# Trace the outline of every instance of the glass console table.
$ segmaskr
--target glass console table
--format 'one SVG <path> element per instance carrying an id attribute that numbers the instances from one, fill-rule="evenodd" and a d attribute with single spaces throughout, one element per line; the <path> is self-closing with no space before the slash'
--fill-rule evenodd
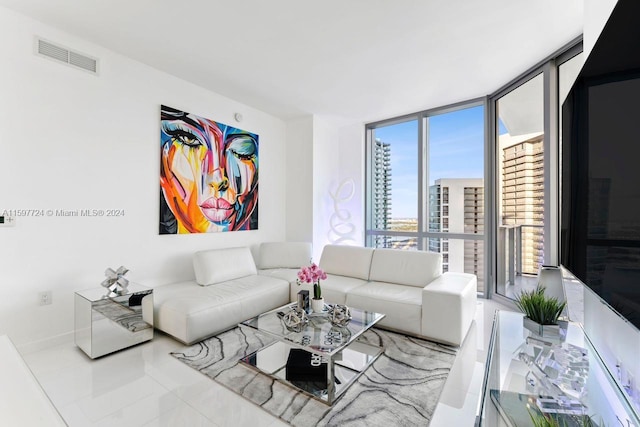
<path id="1" fill-rule="evenodd" d="M 482 426 L 510 426 L 525 427 L 534 425 L 533 419 L 553 419 L 558 424 L 548 423 L 539 425 L 580 426 L 640 426 L 640 422 L 617 385 L 586 337 L 580 325 L 569 322 L 565 339 L 539 337 L 523 327 L 523 313 L 496 310 L 486 365 L 483 391 L 476 425 Z"/>

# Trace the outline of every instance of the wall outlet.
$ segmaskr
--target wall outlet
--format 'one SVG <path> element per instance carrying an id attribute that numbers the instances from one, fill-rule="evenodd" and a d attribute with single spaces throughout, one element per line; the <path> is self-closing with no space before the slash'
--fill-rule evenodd
<path id="1" fill-rule="evenodd" d="M 616 366 L 615 364 L 616 370 L 616 377 L 618 381 L 622 382 L 622 364 L 620 360 L 618 359 L 616 359 Z"/>
<path id="2" fill-rule="evenodd" d="M 38 294 L 39 300 L 39 305 L 48 305 L 52 304 L 52 291 L 43 291 L 45 292 L 41 292 Z"/>

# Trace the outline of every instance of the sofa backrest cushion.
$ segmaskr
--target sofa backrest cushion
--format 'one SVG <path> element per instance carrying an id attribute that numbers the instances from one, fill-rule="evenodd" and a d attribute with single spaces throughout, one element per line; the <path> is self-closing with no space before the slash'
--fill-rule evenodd
<path id="1" fill-rule="evenodd" d="M 193 259 L 196 281 L 200 286 L 206 286 L 215 284 L 238 278 L 257 274 L 255 263 L 248 247 L 237 247 L 235 248 L 228 248 L 202 251 L 196 252 Z"/>
<path id="2" fill-rule="evenodd" d="M 386 282 L 419 287 L 424 287 L 442 274 L 442 255 L 439 253 L 423 251 L 416 251 L 393 249 L 377 249 L 373 252 L 371 271 L 369 280 L 373 281 Z"/>
<path id="3" fill-rule="evenodd" d="M 259 268 L 263 269 L 284 268 L 299 268 L 310 264 L 312 256 L 312 248 L 311 243 L 305 242 L 265 242 L 260 245 L 259 256 Z"/>
<path id="4" fill-rule="evenodd" d="M 319 265 L 327 274 L 332 274 L 368 280 L 371 264 L 371 260 L 374 249 L 361 247 L 336 245 L 326 245 L 323 249 Z"/>

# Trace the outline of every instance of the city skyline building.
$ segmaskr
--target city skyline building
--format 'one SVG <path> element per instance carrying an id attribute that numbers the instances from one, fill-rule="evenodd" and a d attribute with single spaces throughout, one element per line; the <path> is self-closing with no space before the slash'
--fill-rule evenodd
<path id="1" fill-rule="evenodd" d="M 501 225 L 505 229 L 514 228 L 516 238 L 515 251 L 520 251 L 519 256 L 516 252 L 507 257 L 510 263 L 517 259 L 521 259 L 521 273 L 536 275 L 544 259 L 544 168 L 543 133 L 538 132 L 530 134 L 514 136 L 504 134 L 499 136 L 500 152 L 499 164 L 500 168 L 499 178 L 501 182 Z"/>
<path id="2" fill-rule="evenodd" d="M 388 230 L 391 223 L 392 192 L 391 187 L 392 176 L 391 157 L 391 144 L 382 142 L 380 138 L 376 138 L 374 142 L 373 158 L 374 167 L 372 172 L 373 186 L 373 205 L 372 220 L 374 229 L 383 230 Z M 386 248 L 390 246 L 390 236 L 374 236 L 374 246 Z"/>
<path id="3" fill-rule="evenodd" d="M 459 234 L 465 233 L 484 234 L 484 180 L 480 178 L 445 178 L 436 180 L 434 185 L 429 187 L 429 232 L 447 232 Z M 484 289 L 484 240 L 436 238 L 428 238 L 428 251 L 441 252 L 443 259 L 443 271 L 471 273 L 477 275 L 479 292 Z"/>

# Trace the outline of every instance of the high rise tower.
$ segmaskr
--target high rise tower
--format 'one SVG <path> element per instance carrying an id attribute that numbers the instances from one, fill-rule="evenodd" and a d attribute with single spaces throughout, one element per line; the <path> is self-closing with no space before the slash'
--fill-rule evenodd
<path id="1" fill-rule="evenodd" d="M 481 178 L 448 178 L 436 180 L 434 185 L 429 188 L 430 205 L 429 220 L 429 232 L 449 232 L 459 234 L 465 233 L 484 234 L 484 184 Z M 442 253 L 443 259 L 443 272 L 449 271 L 471 273 L 477 276 L 479 292 L 484 289 L 484 240 L 460 239 L 430 238 L 428 242 L 428 250 Z"/>
<path id="2" fill-rule="evenodd" d="M 502 213 L 502 226 L 520 226 L 522 238 L 521 246 L 522 254 L 522 272 L 526 274 L 537 274 L 543 261 L 544 192 L 543 145 L 543 133 L 514 137 L 507 135 L 500 135 L 500 143 L 502 154 L 502 171 L 501 175 L 502 185 L 501 203 Z"/>
<path id="3" fill-rule="evenodd" d="M 373 229 L 382 230 L 388 230 L 391 217 L 391 181 L 392 177 L 391 158 L 391 149 L 390 144 L 382 142 L 380 139 L 376 138 L 374 142 L 374 148 L 373 153 L 374 157 L 373 180 L 373 190 L 372 223 Z M 374 247 L 389 247 L 390 240 L 390 236 L 374 236 Z"/>

